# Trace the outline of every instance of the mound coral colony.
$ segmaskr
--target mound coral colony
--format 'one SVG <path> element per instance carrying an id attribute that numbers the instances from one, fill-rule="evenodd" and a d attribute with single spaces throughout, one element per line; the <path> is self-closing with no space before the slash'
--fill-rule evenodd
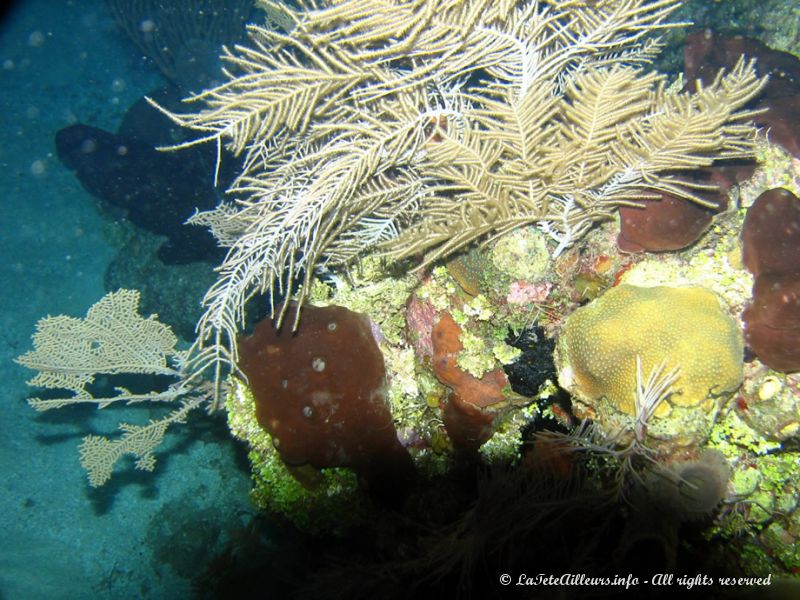
<path id="1" fill-rule="evenodd" d="M 48 392 L 29 401 L 38 411 L 80 404 L 165 403 L 173 412 L 146 424 L 123 424 L 118 435 L 85 437 L 79 451 L 91 485 L 103 486 L 127 455 L 138 469 L 156 470 L 157 449 L 168 429 L 195 409 L 224 410 L 232 434 L 249 444 L 256 503 L 315 534 L 390 527 L 386 509 L 403 510 L 443 538 L 420 546 L 420 563 L 398 561 L 385 569 L 446 569 L 475 560 L 472 551 L 501 556 L 514 539 L 562 540 L 561 518 L 588 537 L 611 505 L 626 516 L 611 553 L 624 559 L 643 541 L 658 546 L 667 565 L 693 546 L 678 543 L 676 531 L 692 526 L 703 545 L 721 541 L 737 557 L 726 561 L 697 544 L 695 558 L 721 563 L 749 576 L 798 572 L 800 524 L 797 435 L 800 430 L 800 278 L 800 168 L 795 157 L 757 135 L 755 104 L 765 92 L 766 73 L 740 52 L 725 67 L 686 82 L 651 70 L 678 1 L 662 0 L 535 1 L 531 0 L 346 0 L 298 3 L 299 10 L 264 0 L 265 23 L 249 26 L 249 42 L 224 51 L 227 82 L 188 99 L 184 114 L 164 113 L 197 136 L 171 151 L 208 142 L 238 158 L 239 172 L 221 205 L 192 217 L 227 250 L 189 349 L 181 351 L 171 327 L 138 313 L 138 291 L 114 290 L 90 308 L 85 318 L 43 318 L 21 363 L 39 372 L 30 382 Z M 169 383 L 150 392 L 103 388 L 98 376 L 158 375 Z M 718 161 L 751 162 L 747 176 L 721 185 Z M 446 541 L 479 538 L 489 549 Z M 622 575 L 607 585 L 638 585 Z M 480 473 L 465 486 L 464 472 Z M 255 324 L 252 314 L 272 316 Z"/>

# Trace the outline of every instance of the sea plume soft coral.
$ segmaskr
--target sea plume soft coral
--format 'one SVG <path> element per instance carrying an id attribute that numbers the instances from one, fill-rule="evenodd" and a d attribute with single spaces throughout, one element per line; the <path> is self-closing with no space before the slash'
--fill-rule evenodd
<path id="1" fill-rule="evenodd" d="M 235 338 L 242 325 L 245 302 L 261 291 L 273 297 L 287 295 L 298 282 L 300 304 L 307 296 L 317 267 L 342 268 L 365 253 L 378 251 L 394 260 L 424 253 L 423 266 L 473 243 L 534 223 L 557 243 L 555 254 L 570 246 L 597 221 L 613 218 L 616 208 L 649 197 L 645 189 L 668 192 L 706 206 L 696 190 L 705 188 L 675 173 L 711 164 L 714 160 L 751 155 L 753 131 L 749 112 L 740 110 L 763 86 L 746 60 L 693 93 L 668 90 L 664 76 L 643 70 L 660 45 L 647 35 L 675 25 L 665 20 L 680 4 L 669 0 L 603 0 L 593 3 L 471 0 L 465 2 L 360 0 L 307 4 L 298 12 L 264 1 L 285 30 L 250 26 L 250 43 L 225 52 L 229 81 L 188 100 L 201 107 L 195 112 L 170 117 L 201 135 L 193 144 L 211 140 L 243 156 L 243 171 L 230 190 L 236 201 L 195 219 L 209 225 L 229 249 L 217 283 L 208 292 L 199 328 L 198 365 L 237 361 Z"/>

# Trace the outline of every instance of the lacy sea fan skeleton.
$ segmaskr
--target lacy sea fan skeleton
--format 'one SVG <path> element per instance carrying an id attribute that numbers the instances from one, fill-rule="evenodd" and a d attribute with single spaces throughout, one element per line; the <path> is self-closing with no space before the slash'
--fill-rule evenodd
<path id="1" fill-rule="evenodd" d="M 474 242 L 491 239 L 524 225 L 535 224 L 554 240 L 555 255 L 574 243 L 596 222 L 613 218 L 616 208 L 665 191 L 704 205 L 702 187 L 681 179 L 681 173 L 719 160 L 752 155 L 755 129 L 744 106 L 764 85 L 744 59 L 705 88 L 698 83 L 692 92 L 671 89 L 663 76 L 644 69 L 660 47 L 653 34 L 672 26 L 666 19 L 681 3 L 673 0 L 330 0 L 324 3 L 300 0 L 297 12 L 270 0 L 260 0 L 274 26 L 249 26 L 249 44 L 224 50 L 227 82 L 186 100 L 197 111 L 169 116 L 199 136 L 175 149 L 211 141 L 241 157 L 242 169 L 229 190 L 231 200 L 191 218 L 193 223 L 209 227 L 228 252 L 215 285 L 206 293 L 197 339 L 189 353 L 144 351 L 163 343 L 152 333 L 161 329 L 136 316 L 138 297 L 122 291 L 105 297 L 83 320 L 43 319 L 39 324 L 33 350 L 17 360 L 41 373 L 30 383 L 67 389 L 73 396 L 32 404 L 40 410 L 84 402 L 182 401 L 172 415 L 141 427 L 125 426 L 121 438 L 103 445 L 91 435 L 82 444 L 82 458 L 94 485 L 104 484 L 119 456 L 134 454 L 139 468 L 153 468 L 153 450 L 168 426 L 202 403 L 218 408 L 223 370 L 237 368 L 236 336 L 243 327 L 245 303 L 256 294 L 265 293 L 277 304 L 299 284 L 298 303 L 306 298 L 316 271 L 342 268 L 366 253 L 377 253 L 396 261 L 416 254 L 424 257 L 421 268 Z M 96 314 L 110 315 L 110 331 L 134 336 L 145 360 L 138 372 L 160 373 L 167 367 L 177 380 L 168 391 L 134 395 L 120 388 L 115 396 L 96 398 L 84 387 L 97 375 L 130 372 L 124 354 L 96 339 Z M 77 334 L 74 355 L 64 357 L 57 340 Z M 61 374 L 78 368 L 82 388 L 64 386 Z M 202 375 L 214 370 L 214 391 Z"/>
<path id="2" fill-rule="evenodd" d="M 663 76 L 642 70 L 659 46 L 648 34 L 673 25 L 664 21 L 680 3 L 667 0 L 530 1 L 490 0 L 337 0 L 296 12 L 270 1 L 261 2 L 279 27 L 249 27 L 250 45 L 225 51 L 228 82 L 188 100 L 204 105 L 197 113 L 170 116 L 182 125 L 205 134 L 183 146 L 212 140 L 243 156 L 243 170 L 229 191 L 235 200 L 193 218 L 193 223 L 207 225 L 229 250 L 217 282 L 204 298 L 206 310 L 199 324 L 197 365 L 236 361 L 235 336 L 242 326 L 244 303 L 257 292 L 283 296 L 297 279 L 302 303 L 316 269 L 341 267 L 367 252 L 380 252 L 394 260 L 424 252 L 426 264 L 478 241 L 534 222 L 557 242 L 556 255 L 574 242 L 595 222 L 613 217 L 616 207 L 648 197 L 644 189 L 669 192 L 706 205 L 696 193 L 698 186 L 681 179 L 678 172 L 752 153 L 753 127 L 745 122 L 752 114 L 739 110 L 763 85 L 744 58 L 733 70 L 691 93 L 669 90 Z"/>

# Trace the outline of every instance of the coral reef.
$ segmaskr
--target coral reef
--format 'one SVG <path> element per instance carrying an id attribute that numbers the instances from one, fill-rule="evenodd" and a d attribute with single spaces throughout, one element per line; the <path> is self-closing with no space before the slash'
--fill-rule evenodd
<path id="1" fill-rule="evenodd" d="M 480 0 L 444 5 L 434 0 L 391 3 L 366 0 L 362 2 L 300 3 L 298 10 L 264 1 L 272 25 L 249 27 L 249 43 L 224 51 L 227 82 L 191 97 L 194 113 L 178 114 L 159 106 L 164 114 L 201 137 L 174 146 L 183 149 L 213 141 L 221 158 L 223 145 L 243 162 L 229 191 L 235 200 L 196 214 L 190 222 L 207 226 L 227 253 L 216 282 L 207 292 L 195 342 L 180 364 L 181 392 L 209 396 L 211 410 L 219 407 L 225 391 L 225 374 L 243 369 L 237 340 L 246 326 L 248 301 L 260 293 L 269 297 L 279 325 L 292 300 L 298 307 L 331 282 L 339 294 L 359 259 L 378 253 L 396 271 L 421 270 L 478 241 L 495 242 L 489 260 L 495 271 L 483 273 L 477 286 L 447 278 L 454 291 L 428 290 L 437 318 L 448 312 L 460 329 L 455 365 L 477 379 L 498 372 L 519 353 L 505 342 L 508 327 L 521 332 L 541 317 L 547 335 L 553 335 L 565 313 L 577 302 L 572 293 L 554 292 L 558 278 L 547 265 L 574 245 L 596 224 L 614 219 L 618 206 L 635 206 L 654 192 L 666 192 L 706 207 L 709 203 L 687 173 L 722 159 L 749 157 L 754 152 L 752 114 L 744 107 L 765 85 L 746 59 L 690 93 L 667 85 L 666 77 L 646 69 L 660 46 L 651 36 L 674 26 L 666 21 L 679 4 L 669 0 L 584 3 L 496 3 Z M 370 286 L 376 294 L 387 284 L 396 292 L 375 323 L 391 348 L 390 404 L 414 421 L 410 431 L 431 441 L 436 432 L 427 409 L 443 393 L 432 384 L 417 385 L 408 347 L 403 348 L 401 311 L 391 313 L 414 276 L 404 276 Z M 416 338 L 434 355 L 433 342 L 427 343 L 430 311 L 420 310 Z M 293 313 L 293 329 L 300 323 L 300 308 Z M 458 301 L 456 287 L 471 298 Z"/>
<path id="2" fill-rule="evenodd" d="M 424 266 L 476 242 L 534 224 L 557 244 L 552 254 L 561 254 L 598 222 L 614 219 L 616 208 L 650 196 L 647 189 L 671 193 L 706 207 L 695 183 L 675 173 L 710 165 L 716 160 L 749 157 L 753 151 L 751 113 L 742 109 L 764 86 L 746 60 L 691 93 L 668 88 L 664 76 L 644 70 L 659 45 L 645 36 L 671 27 L 664 21 L 679 5 L 668 0 L 585 3 L 495 3 L 483 0 L 443 5 L 436 1 L 387 3 L 370 0 L 296 11 L 267 2 L 287 31 L 250 26 L 250 45 L 226 52 L 228 82 L 191 98 L 200 107 L 192 114 L 169 114 L 176 122 L 198 132 L 199 138 L 178 147 L 212 141 L 243 157 L 243 171 L 230 191 L 243 201 L 203 213 L 194 221 L 208 226 L 229 250 L 218 281 L 205 298 L 196 349 L 206 358 L 236 363 L 235 339 L 243 324 L 243 306 L 256 289 L 266 290 L 275 300 L 283 293 L 286 281 L 299 283 L 298 303 L 308 299 L 317 267 L 340 270 L 374 249 L 395 261 L 422 254 Z"/>
<path id="3" fill-rule="evenodd" d="M 651 566 L 677 567 L 681 551 L 703 557 L 702 531 L 708 540 L 735 539 L 743 558 L 761 552 L 748 574 L 770 565 L 786 573 L 799 566 L 791 544 L 800 538 L 796 483 L 800 399 L 799 376 L 780 372 L 756 342 L 756 325 L 781 323 L 797 338 L 796 291 L 768 258 L 796 245 L 783 191 L 777 225 L 761 215 L 772 202 L 752 199 L 775 180 L 796 192 L 800 162 L 756 136 L 751 108 L 765 84 L 751 63 L 737 57 L 725 73 L 702 73 L 704 84 L 684 87 L 644 68 L 659 46 L 646 35 L 664 30 L 677 4 L 668 0 L 575 2 L 300 1 L 298 10 L 263 0 L 275 24 L 251 27 L 248 44 L 225 51 L 228 82 L 189 99 L 194 113 L 168 115 L 200 136 L 179 148 L 214 142 L 243 161 L 228 201 L 191 219 L 209 228 L 228 254 L 205 298 L 194 346 L 178 353 L 170 328 L 136 313 L 137 296 L 128 290 L 105 298 L 82 320 L 44 320 L 23 363 L 42 372 L 32 383 L 73 392 L 67 397 L 32 399 L 35 408 L 148 400 L 178 402 L 170 416 L 142 427 L 125 424 L 117 442 L 91 435 L 81 448 L 95 486 L 106 481 L 119 455 L 134 454 L 140 468 L 153 469 L 153 451 L 167 427 L 201 405 L 213 410 L 224 400 L 231 432 L 249 444 L 256 504 L 316 534 L 360 530 L 393 547 L 389 574 L 416 573 L 432 564 L 432 578 L 488 555 L 491 563 L 520 537 L 564 544 L 547 564 L 581 566 L 599 556 L 613 569 L 639 557 L 642 545 L 656 548 Z M 162 391 L 92 396 L 93 376 L 121 370 L 104 352 L 137 348 L 150 360 L 133 368 L 167 378 Z M 753 179 L 716 196 L 715 181 L 727 190 L 743 172 L 696 171 L 722 159 L 750 159 L 761 161 Z M 573 557 L 566 520 L 575 523 L 586 553 Z M 744 363 L 743 318 L 757 357 Z M 256 326 L 246 310 L 253 305 L 274 313 Z M 679 546 L 678 536 L 685 527 L 697 535 Z M 59 345 L 59 327 L 74 346 Z M 750 533 L 753 545 L 735 536 Z"/>

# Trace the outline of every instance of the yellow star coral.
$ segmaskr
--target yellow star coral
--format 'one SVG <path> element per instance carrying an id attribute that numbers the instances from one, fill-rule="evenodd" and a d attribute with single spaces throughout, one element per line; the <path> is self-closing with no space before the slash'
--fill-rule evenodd
<path id="1" fill-rule="evenodd" d="M 725 313 L 715 295 L 702 287 L 640 287 L 620 284 L 590 304 L 577 310 L 568 318 L 560 335 L 557 354 L 560 384 L 572 393 L 576 415 L 594 419 L 608 435 L 632 430 L 635 417 L 635 396 L 637 389 L 637 356 L 641 359 L 642 373 L 647 373 L 663 362 L 669 368 L 679 367 L 680 374 L 649 426 L 651 435 L 682 445 L 693 443 L 706 434 L 725 400 L 738 388 L 742 380 L 743 338 L 737 323 Z"/>

